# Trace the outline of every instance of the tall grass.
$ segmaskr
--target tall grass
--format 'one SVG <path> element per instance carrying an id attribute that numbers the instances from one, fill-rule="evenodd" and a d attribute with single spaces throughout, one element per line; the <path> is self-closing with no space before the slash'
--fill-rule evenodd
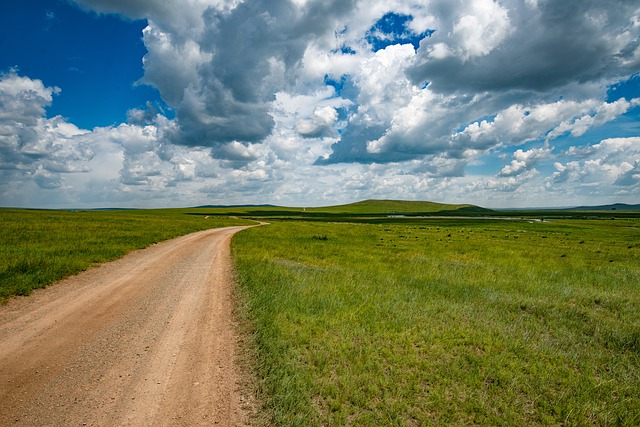
<path id="1" fill-rule="evenodd" d="M 86 269 L 93 265 L 118 258 L 135 249 L 143 248 L 151 244 L 195 231 L 227 225 L 235 225 L 248 222 L 223 217 L 209 218 L 203 216 L 187 215 L 185 210 L 120 211 L 108 212 L 92 211 L 80 212 L 0 209 L 0 303 L 12 295 L 27 295 L 34 289 L 42 287 L 62 278 Z"/>
<path id="2" fill-rule="evenodd" d="M 282 222 L 242 232 L 234 238 L 233 248 L 247 319 L 253 324 L 257 365 L 266 410 L 273 425 L 630 425 L 640 425 L 640 222 L 636 220 L 596 221 L 558 221 L 542 223 L 459 220 L 415 220 L 410 223 L 377 225 Z"/>

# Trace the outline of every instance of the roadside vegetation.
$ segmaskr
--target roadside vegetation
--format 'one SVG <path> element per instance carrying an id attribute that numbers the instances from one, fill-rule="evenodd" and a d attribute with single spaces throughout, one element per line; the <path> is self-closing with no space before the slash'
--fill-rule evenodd
<path id="1" fill-rule="evenodd" d="M 274 221 L 271 225 L 247 230 L 234 237 L 233 244 L 245 320 L 252 325 L 259 388 L 269 422 L 278 426 L 369 425 L 640 425 L 640 219 L 535 221 L 522 220 L 378 218 L 377 224 L 291 221 Z"/>
<path id="2" fill-rule="evenodd" d="M 44 287 L 55 281 L 84 270 L 94 265 L 119 258 L 133 250 L 143 248 L 158 242 L 196 231 L 230 225 L 245 225 L 251 222 L 222 216 L 205 218 L 205 215 L 188 215 L 198 210 L 171 210 L 77 211 L 0 209 L 0 303 L 14 295 L 27 295 L 34 289 Z"/>

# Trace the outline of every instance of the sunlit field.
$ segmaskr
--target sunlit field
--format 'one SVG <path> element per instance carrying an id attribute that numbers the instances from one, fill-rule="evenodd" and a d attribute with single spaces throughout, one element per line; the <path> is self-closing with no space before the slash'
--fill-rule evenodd
<path id="1" fill-rule="evenodd" d="M 100 263 L 116 259 L 135 249 L 143 248 L 157 242 L 200 230 L 230 225 L 250 224 L 250 222 L 224 216 L 207 218 L 203 215 L 188 215 L 186 210 L 117 211 L 87 211 L 79 212 L 65 211 L 0 209 L 0 303 L 15 295 L 27 295 L 34 289 L 46 286 L 55 281 Z"/>
<path id="2" fill-rule="evenodd" d="M 548 222 L 471 219 L 381 219 L 382 224 L 279 222 L 241 232 L 233 240 L 244 320 L 252 332 L 260 395 L 268 422 L 278 426 L 309 425 L 640 425 L 640 219 L 556 220 Z"/>
<path id="3" fill-rule="evenodd" d="M 234 236 L 232 247 L 238 283 L 236 299 L 238 320 L 243 332 L 245 368 L 253 368 L 260 409 L 259 421 L 277 426 L 390 425 L 640 425 L 640 218 L 633 214 L 584 214 L 542 221 L 535 214 L 511 220 L 489 218 L 503 213 L 485 212 L 472 206 L 396 204 L 384 203 L 317 209 L 262 207 L 74 212 L 0 209 L 0 300 L 19 295 L 156 242 L 203 229 L 256 223 L 238 216 L 268 221 L 272 224 L 246 230 Z M 433 215 L 448 214 L 455 217 L 390 218 L 396 214 L 419 214 L 420 210 Z M 459 213 L 480 216 L 460 218 Z"/>

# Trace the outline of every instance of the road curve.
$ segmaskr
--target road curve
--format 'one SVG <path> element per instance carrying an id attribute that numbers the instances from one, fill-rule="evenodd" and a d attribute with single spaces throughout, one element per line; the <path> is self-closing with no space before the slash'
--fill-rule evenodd
<path id="1" fill-rule="evenodd" d="M 132 253 L 121 259 L 84 272 L 25 298 L 16 298 L 0 308 L 0 426 L 115 426 L 240 426 L 249 424 L 250 400 L 242 394 L 236 360 L 238 338 L 234 329 L 231 294 L 233 281 L 230 258 L 230 243 L 232 235 L 246 227 L 230 227 L 194 233 Z"/>

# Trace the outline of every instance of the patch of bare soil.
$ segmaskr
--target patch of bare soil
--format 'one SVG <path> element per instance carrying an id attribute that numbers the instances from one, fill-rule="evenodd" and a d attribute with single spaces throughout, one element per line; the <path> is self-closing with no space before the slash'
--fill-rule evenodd
<path id="1" fill-rule="evenodd" d="M 230 227 L 200 232 L 158 244 L 65 280 L 25 298 L 15 298 L 0 308 L 0 425 L 37 426 L 85 425 L 90 426 L 240 426 L 249 424 L 253 409 L 252 398 L 242 391 L 240 373 L 236 362 L 238 358 L 238 336 L 234 327 L 232 298 L 233 282 L 230 255 L 230 241 L 233 234 L 247 227 Z"/>

